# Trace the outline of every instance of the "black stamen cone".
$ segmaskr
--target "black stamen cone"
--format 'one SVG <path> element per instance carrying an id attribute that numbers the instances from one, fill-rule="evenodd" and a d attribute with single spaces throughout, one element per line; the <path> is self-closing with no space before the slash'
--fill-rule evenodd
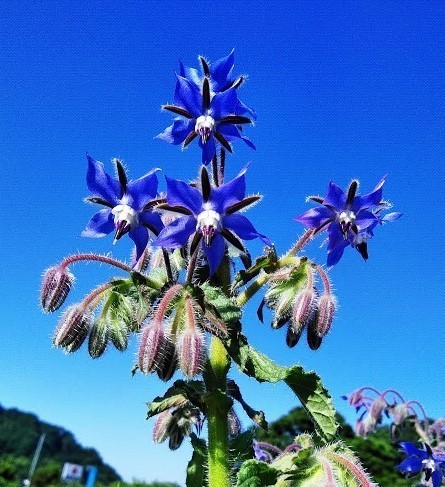
<path id="1" fill-rule="evenodd" d="M 123 193 L 124 194 L 126 193 L 128 180 L 126 175 L 125 170 L 120 160 L 115 158 L 115 162 L 119 181 L 121 185 Z"/>
<path id="2" fill-rule="evenodd" d="M 346 204 L 347 206 L 351 204 L 356 194 L 358 187 L 358 182 L 357 180 L 353 180 L 350 185 L 348 191 L 347 199 Z"/>
<path id="3" fill-rule="evenodd" d="M 207 77 L 205 77 L 203 81 L 202 91 L 203 97 L 203 105 L 202 107 L 204 112 L 210 108 L 210 88 L 209 81 Z"/>
<path id="4" fill-rule="evenodd" d="M 211 191 L 211 186 L 208 173 L 206 167 L 202 165 L 201 172 L 201 186 L 203 198 L 206 203 L 209 200 Z"/>

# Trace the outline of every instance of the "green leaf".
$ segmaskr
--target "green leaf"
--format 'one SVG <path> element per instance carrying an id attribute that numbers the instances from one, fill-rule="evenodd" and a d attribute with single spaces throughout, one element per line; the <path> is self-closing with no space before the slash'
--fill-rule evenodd
<path id="1" fill-rule="evenodd" d="M 335 436 L 338 425 L 335 419 L 335 412 L 330 395 L 315 372 L 305 372 L 301 366 L 284 367 L 278 365 L 269 358 L 249 345 L 245 336 L 240 333 L 237 336 L 225 342 L 226 347 L 231 357 L 238 365 L 243 373 L 254 378 L 260 382 L 266 382 L 275 383 L 283 380 L 298 397 L 314 424 L 317 432 L 324 441 L 331 441 Z"/>
<path id="2" fill-rule="evenodd" d="M 206 308 L 209 304 L 223 320 L 227 324 L 237 321 L 241 318 L 241 311 L 234 299 L 225 295 L 222 289 L 211 286 L 205 282 L 201 287 L 204 294 Z"/>
<path id="3" fill-rule="evenodd" d="M 262 487 L 276 484 L 279 475 L 279 472 L 266 463 L 260 462 L 256 460 L 248 460 L 243 463 L 237 477 L 237 482 L 236 487 Z"/>
<path id="4" fill-rule="evenodd" d="M 275 247 L 269 247 L 267 255 L 258 257 L 254 263 L 250 268 L 245 270 L 241 270 L 235 275 L 232 286 L 232 292 L 240 286 L 245 284 L 258 275 L 262 269 L 267 273 L 272 272 L 276 269 L 276 265 L 278 261 Z"/>
<path id="5" fill-rule="evenodd" d="M 253 450 L 253 446 L 254 432 L 251 430 L 247 430 L 234 438 L 230 440 L 230 451 L 231 461 L 235 464 L 240 461 L 245 461 L 253 458 L 254 453 Z"/>
<path id="6" fill-rule="evenodd" d="M 192 457 L 187 466 L 187 470 L 186 487 L 207 487 L 206 467 L 207 461 L 207 446 L 205 440 L 198 438 L 193 432 L 190 436 L 191 438 L 191 442 L 194 451 Z"/>

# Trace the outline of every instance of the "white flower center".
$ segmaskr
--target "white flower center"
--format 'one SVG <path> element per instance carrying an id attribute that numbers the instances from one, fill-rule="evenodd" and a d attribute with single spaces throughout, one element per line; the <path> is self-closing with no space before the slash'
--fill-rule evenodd
<path id="1" fill-rule="evenodd" d="M 215 125 L 215 120 L 211 116 L 207 115 L 201 115 L 196 120 L 195 129 L 195 133 L 201 137 L 203 143 L 206 143 Z"/>
<path id="2" fill-rule="evenodd" d="M 356 217 L 355 213 L 353 211 L 349 210 L 344 210 L 339 214 L 338 218 L 341 229 L 342 232 L 345 239 L 347 239 L 348 233 L 351 228 L 351 227 L 355 225 Z"/>
<path id="3" fill-rule="evenodd" d="M 121 204 L 114 207 L 111 212 L 114 216 L 114 222 L 116 226 L 120 225 L 124 222 L 133 229 L 138 225 L 138 213 L 134 209 L 129 206 L 125 204 Z"/>
<path id="4" fill-rule="evenodd" d="M 206 209 L 198 215 L 197 220 L 196 230 L 201 232 L 203 236 L 205 245 L 210 246 L 213 238 L 216 233 L 221 230 L 221 215 L 215 211 L 211 209 Z"/>

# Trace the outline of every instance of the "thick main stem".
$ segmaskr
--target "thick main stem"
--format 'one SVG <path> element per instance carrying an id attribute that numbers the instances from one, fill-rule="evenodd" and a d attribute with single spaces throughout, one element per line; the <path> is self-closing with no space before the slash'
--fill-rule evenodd
<path id="1" fill-rule="evenodd" d="M 207 392 L 209 393 L 207 404 L 208 434 L 208 487 L 230 487 L 229 445 L 228 424 L 228 412 L 230 408 L 230 401 L 226 395 L 227 381 L 227 375 L 230 365 L 230 359 L 224 346 L 220 339 L 214 336 L 211 341 L 209 357 L 206 373 L 204 374 Z M 223 260 L 218 273 L 215 277 L 223 291 L 228 293 L 230 286 L 230 264 L 227 255 Z"/>

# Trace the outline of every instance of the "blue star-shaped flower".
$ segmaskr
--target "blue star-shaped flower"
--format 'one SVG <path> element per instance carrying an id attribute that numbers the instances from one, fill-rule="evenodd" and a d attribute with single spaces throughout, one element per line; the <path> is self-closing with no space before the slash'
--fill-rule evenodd
<path id="1" fill-rule="evenodd" d="M 200 243 L 206 256 L 211 275 L 215 272 L 220 264 L 225 252 L 225 240 L 242 252 L 247 252 L 240 239 L 250 240 L 259 238 L 268 245 L 272 245 L 269 239 L 256 231 L 251 222 L 244 216 L 235 212 L 246 208 L 260 199 L 259 195 L 245 197 L 245 169 L 236 178 L 218 187 L 211 187 L 207 171 L 204 165 L 201 170 L 201 191 L 183 181 L 167 178 L 167 203 L 160 205 L 156 208 L 175 212 L 183 215 L 162 230 L 159 235 L 156 244 L 169 249 L 185 247 L 189 240 L 193 236 L 190 247 L 190 255 L 194 254 Z"/>
<path id="2" fill-rule="evenodd" d="M 234 49 L 226 56 L 209 64 L 204 57 L 200 56 L 198 58 L 201 64 L 202 70 L 202 75 L 197 69 L 187 66 L 180 62 L 179 75 L 194 83 L 200 90 L 205 76 L 209 79 L 211 95 L 225 91 L 231 88 L 237 89 L 242 85 L 247 76 L 243 75 L 236 77 L 233 76 L 234 60 Z M 246 114 L 249 118 L 256 119 L 256 114 L 254 110 L 248 107 L 239 100 L 240 105 L 239 107 L 240 113 Z"/>
<path id="3" fill-rule="evenodd" d="M 421 472 L 425 473 L 425 481 L 427 482 L 431 479 L 433 487 L 439 487 L 442 483 L 443 475 L 443 471 L 445 468 L 445 454 L 433 452 L 431 448 L 428 444 L 425 444 L 425 450 L 417 449 L 412 442 L 403 442 L 399 444 L 403 450 L 408 456 L 405 460 L 400 463 L 396 468 L 409 476 L 413 476 Z"/>
<path id="4" fill-rule="evenodd" d="M 156 137 L 174 145 L 182 144 L 184 148 L 199 135 L 199 145 L 202 150 L 202 163 L 206 165 L 211 161 L 216 152 L 218 143 L 228 151 L 232 152 L 231 142 L 237 139 L 242 139 L 249 147 L 256 149 L 251 141 L 241 133 L 240 125 L 253 123 L 251 119 L 243 115 L 245 110 L 239 100 L 235 88 L 230 88 L 223 92 L 211 95 L 209 79 L 204 77 L 201 91 L 193 82 L 178 74 L 173 105 L 165 105 L 161 107 L 178 115 L 170 126 Z"/>
<path id="5" fill-rule="evenodd" d="M 381 217 L 381 211 L 389 207 L 388 203 L 382 201 L 382 190 L 385 179 L 383 178 L 377 185 L 372 192 L 363 196 L 356 195 L 358 184 L 357 180 L 352 181 L 346 193 L 331 181 L 326 198 L 314 197 L 307 198 L 319 203 L 323 206 L 310 209 L 295 219 L 309 228 L 313 228 L 315 234 L 322 230 L 327 230 L 329 237 L 327 263 L 328 267 L 335 265 L 341 258 L 346 247 L 350 245 L 358 250 L 364 259 L 368 259 L 367 246 L 367 240 L 373 236 L 373 231 L 377 225 L 398 219 L 402 213 L 392 213 Z"/>
<path id="6" fill-rule="evenodd" d="M 97 161 L 87 154 L 88 165 L 87 176 L 87 185 L 94 196 L 86 198 L 87 201 L 105 206 L 105 208 L 97 212 L 88 223 L 81 236 L 90 237 L 102 237 L 115 231 L 114 243 L 127 232 L 136 245 L 136 261 L 139 259 L 147 245 L 149 237 L 149 230 L 156 235 L 162 230 L 163 225 L 159 215 L 152 211 L 153 201 L 157 195 L 158 182 L 155 169 L 138 179 L 134 180 L 128 180 L 121 162 L 115 158 L 118 179 L 114 178 L 105 172 L 103 164 Z"/>

